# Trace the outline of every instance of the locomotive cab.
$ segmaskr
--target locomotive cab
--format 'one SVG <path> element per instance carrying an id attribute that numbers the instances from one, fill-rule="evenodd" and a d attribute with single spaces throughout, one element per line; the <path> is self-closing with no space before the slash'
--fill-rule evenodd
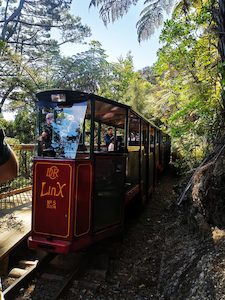
<path id="1" fill-rule="evenodd" d="M 33 171 L 32 225 L 32 234 L 28 240 L 29 247 L 34 249 L 39 248 L 58 253 L 67 253 L 85 247 L 98 240 L 122 229 L 125 168 L 125 158 L 122 153 L 109 153 L 97 145 L 95 120 L 96 110 L 96 102 L 88 94 L 71 91 L 48 91 L 37 94 L 39 115 L 38 130 L 38 156 L 34 158 Z"/>

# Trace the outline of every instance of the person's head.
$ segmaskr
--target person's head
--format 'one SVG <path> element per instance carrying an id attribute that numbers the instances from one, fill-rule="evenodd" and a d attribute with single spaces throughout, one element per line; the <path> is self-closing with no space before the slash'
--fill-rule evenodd
<path id="1" fill-rule="evenodd" d="M 46 122 L 49 126 L 53 121 L 54 117 L 53 113 L 47 113 L 46 118 Z"/>
<path id="2" fill-rule="evenodd" d="M 109 136 L 113 136 L 113 128 L 111 127 L 109 127 L 107 131 L 107 132 Z"/>

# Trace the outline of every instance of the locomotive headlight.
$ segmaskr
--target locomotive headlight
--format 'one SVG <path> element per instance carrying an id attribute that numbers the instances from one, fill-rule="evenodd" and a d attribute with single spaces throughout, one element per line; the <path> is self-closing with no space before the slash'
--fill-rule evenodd
<path id="1" fill-rule="evenodd" d="M 58 102 L 59 103 L 66 102 L 66 95 L 64 94 L 52 94 L 51 97 L 52 102 Z"/>

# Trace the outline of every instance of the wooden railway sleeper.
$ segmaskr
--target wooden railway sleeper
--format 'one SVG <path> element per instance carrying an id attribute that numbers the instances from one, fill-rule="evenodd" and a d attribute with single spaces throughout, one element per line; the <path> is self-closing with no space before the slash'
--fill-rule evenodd
<path id="1" fill-rule="evenodd" d="M 40 260 L 39 261 L 37 260 L 32 264 L 31 265 L 22 276 L 21 276 L 10 286 L 5 290 L 3 291 L 3 295 L 5 300 L 13 300 L 17 297 L 19 292 L 21 288 L 25 287 L 30 282 L 37 271 L 41 268 L 47 263 L 52 260 L 55 255 L 56 254 L 52 254 L 46 253 L 46 255 Z M 17 270 L 16 272 L 14 268 L 14 274 L 18 273 L 18 275 L 22 273 Z"/>

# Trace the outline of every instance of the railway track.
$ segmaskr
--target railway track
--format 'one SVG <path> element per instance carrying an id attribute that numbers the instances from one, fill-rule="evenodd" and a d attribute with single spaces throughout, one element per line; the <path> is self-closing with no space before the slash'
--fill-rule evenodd
<path id="1" fill-rule="evenodd" d="M 16 268 L 13 268 L 9 273 L 8 277 L 5 278 L 5 281 L 11 281 L 11 283 L 3 292 L 4 298 L 7 300 L 15 299 L 18 295 L 20 290 L 27 286 L 41 267 L 51 259 L 51 257 L 49 254 L 45 254 L 41 259 L 37 259 L 32 261 L 30 260 L 23 260 L 19 261 L 18 265 L 20 265 Z"/>
<path id="2" fill-rule="evenodd" d="M 74 278 L 90 259 L 90 251 L 84 251 L 81 253 L 71 254 L 66 256 L 46 253 L 37 253 L 37 257 L 31 260 L 29 259 L 25 259 L 17 261 L 14 261 L 14 266 L 3 280 L 3 286 L 6 287 L 3 292 L 5 300 L 34 299 L 52 299 L 50 300 L 58 299 L 68 286 L 73 278 Z"/>

